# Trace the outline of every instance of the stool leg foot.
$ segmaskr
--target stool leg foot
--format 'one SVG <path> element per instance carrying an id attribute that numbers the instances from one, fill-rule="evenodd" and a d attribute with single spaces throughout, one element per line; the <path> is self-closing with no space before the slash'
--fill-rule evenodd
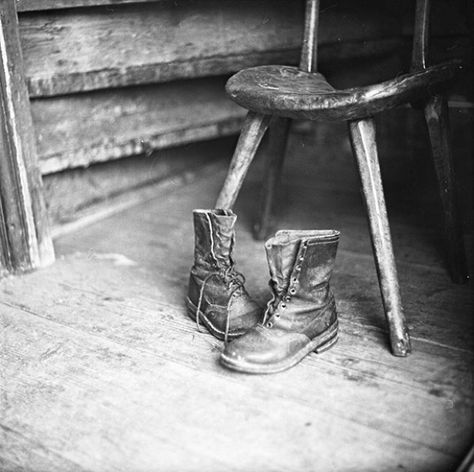
<path id="1" fill-rule="evenodd" d="M 355 121 L 349 123 L 349 127 L 352 145 L 360 176 L 363 194 L 367 208 L 369 223 L 379 279 L 379 283 L 389 328 L 392 353 L 397 356 L 406 356 L 411 350 L 410 340 L 403 311 L 396 267 L 394 257 L 383 191 L 376 145 L 375 126 L 373 119 L 364 119 Z"/>
<path id="2" fill-rule="evenodd" d="M 425 117 L 430 137 L 433 159 L 437 177 L 444 218 L 444 226 L 447 249 L 449 271 L 453 281 L 457 283 L 466 282 L 468 275 L 461 224 L 456 203 L 456 194 L 453 162 L 449 137 L 449 121 L 447 101 L 445 97 L 440 94 L 431 98 L 427 103 L 424 109 Z"/>
<path id="3" fill-rule="evenodd" d="M 281 118 L 275 117 L 269 131 L 269 142 L 266 159 L 265 174 L 263 180 L 263 184 L 260 205 L 260 211 L 254 226 L 254 238 L 258 240 L 262 240 L 266 238 L 270 230 L 275 193 L 280 182 L 281 173 L 284 161 L 287 141 L 291 120 L 288 118 Z"/>
<path id="4" fill-rule="evenodd" d="M 270 115 L 259 114 L 252 112 L 248 112 L 224 183 L 217 200 L 215 208 L 231 209 L 234 204 L 249 167 L 255 155 L 262 138 L 267 130 L 271 117 Z"/>

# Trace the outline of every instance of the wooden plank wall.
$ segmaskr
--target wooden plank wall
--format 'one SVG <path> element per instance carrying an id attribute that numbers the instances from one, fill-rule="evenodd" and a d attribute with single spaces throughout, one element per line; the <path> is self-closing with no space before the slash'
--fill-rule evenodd
<path id="1" fill-rule="evenodd" d="M 299 40 L 299 24 L 302 10 L 285 1 L 277 1 L 272 9 L 269 1 L 258 1 L 253 7 L 248 1 L 245 8 L 233 1 L 202 0 L 198 2 L 154 2 L 117 6 L 58 10 L 21 14 L 20 24 L 27 80 L 37 132 L 40 163 L 44 174 L 142 152 L 144 148 L 154 149 L 177 142 L 170 134 L 180 133 L 183 141 L 216 137 L 228 133 L 226 126 L 216 127 L 215 123 L 228 122 L 241 117 L 243 112 L 231 103 L 226 104 L 221 81 L 205 83 L 196 79 L 204 76 L 226 74 L 245 66 L 259 63 L 295 60 Z M 167 84 L 178 79 L 192 79 L 189 83 Z M 272 25 L 266 28 L 261 26 L 265 19 Z M 150 87 L 142 85 L 158 84 Z"/>
<path id="2" fill-rule="evenodd" d="M 151 152 L 179 144 L 226 136 L 237 133 L 244 111 L 225 98 L 223 86 L 228 75 L 244 67 L 260 64 L 297 62 L 302 31 L 303 5 L 302 0 L 159 0 L 136 3 L 126 0 L 18 0 L 20 33 L 41 171 L 46 181 L 50 175 L 69 179 L 67 170 Z M 400 71 L 409 52 L 409 37 L 411 30 L 412 0 L 397 2 L 369 0 L 340 0 L 335 2 L 323 2 L 320 37 L 322 65 L 340 86 L 383 79 Z M 440 48 L 448 55 L 466 51 L 467 34 L 461 7 L 447 8 L 446 2 L 438 2 L 450 15 L 441 15 L 445 21 L 435 23 L 435 32 L 442 42 L 451 39 L 454 31 L 459 37 L 455 49 Z M 48 202 L 55 199 L 54 186 L 49 184 Z"/>

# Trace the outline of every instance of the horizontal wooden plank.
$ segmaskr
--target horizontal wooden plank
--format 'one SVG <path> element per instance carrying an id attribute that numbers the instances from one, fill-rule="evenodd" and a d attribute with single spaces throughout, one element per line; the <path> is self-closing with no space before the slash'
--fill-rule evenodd
<path id="1" fill-rule="evenodd" d="M 44 193 L 48 208 L 49 217 L 51 224 L 57 226 L 74 221 L 83 217 L 89 218 L 96 211 L 104 210 L 122 196 L 121 200 L 128 201 L 134 200 L 129 192 L 134 190 L 143 191 L 147 196 L 150 192 L 144 188 L 159 183 L 173 184 L 191 180 L 196 171 L 217 160 L 231 156 L 235 142 L 235 138 L 226 138 L 218 140 L 207 141 L 166 149 L 162 149 L 146 155 L 134 156 L 97 165 L 47 175 L 43 176 Z"/>
<path id="2" fill-rule="evenodd" d="M 43 174 L 49 174 L 73 167 L 83 167 L 94 163 L 136 154 L 148 153 L 155 149 L 159 149 L 179 144 L 224 136 L 238 132 L 245 111 L 236 105 L 224 95 L 224 78 L 209 78 L 115 90 L 93 92 L 77 95 L 34 100 L 31 104 L 41 170 Z"/>
<path id="3" fill-rule="evenodd" d="M 160 2 L 135 5 L 122 5 L 111 12 L 107 7 L 82 10 L 58 11 L 22 15 L 20 25 L 27 80 L 31 96 L 53 95 L 94 89 L 173 80 L 177 78 L 213 75 L 229 72 L 254 63 L 283 60 L 287 61 L 295 56 L 301 37 L 301 1 L 296 8 L 292 2 L 261 0 L 254 2 L 236 2 L 232 0 L 202 0 L 198 2 Z"/>
<path id="4" fill-rule="evenodd" d="M 65 9 L 85 7 L 98 6 L 106 5 L 111 7 L 126 3 L 142 3 L 163 1 L 167 0 L 17 0 L 17 10 L 21 12 L 42 11 L 46 10 Z"/>

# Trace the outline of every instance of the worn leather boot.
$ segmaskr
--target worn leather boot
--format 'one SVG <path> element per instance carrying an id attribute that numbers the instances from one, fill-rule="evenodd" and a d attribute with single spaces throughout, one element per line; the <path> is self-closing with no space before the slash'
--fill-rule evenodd
<path id="1" fill-rule="evenodd" d="M 228 344 L 221 355 L 221 363 L 234 370 L 250 373 L 274 373 L 290 368 L 299 362 L 312 351 L 319 353 L 329 348 L 336 342 L 338 333 L 338 323 L 334 297 L 329 286 L 329 282 L 334 264 L 339 236 L 339 232 L 332 230 L 325 231 L 280 231 L 265 244 L 270 272 L 270 286 L 274 295 L 267 306 L 263 321 L 240 338 Z"/>
<path id="2" fill-rule="evenodd" d="M 261 318 L 261 309 L 250 297 L 244 286 L 245 280 L 242 274 L 235 270 L 232 252 L 235 239 L 235 233 L 234 228 L 237 216 L 230 210 L 193 210 L 195 239 L 194 264 L 190 272 L 187 302 L 188 313 L 191 318 L 197 322 L 198 329 L 201 323 L 217 338 L 226 340 L 241 336 L 250 328 L 256 325 Z"/>

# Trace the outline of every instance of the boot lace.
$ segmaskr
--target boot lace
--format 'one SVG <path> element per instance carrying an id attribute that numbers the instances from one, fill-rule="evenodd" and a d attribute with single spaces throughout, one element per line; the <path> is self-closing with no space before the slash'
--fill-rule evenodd
<path id="1" fill-rule="evenodd" d="M 214 277 L 222 277 L 225 281 L 227 285 L 227 290 L 231 289 L 228 300 L 226 310 L 226 324 L 224 342 L 228 343 L 228 335 L 230 327 L 230 313 L 228 308 L 232 297 L 239 289 L 243 288 L 246 280 L 244 275 L 240 271 L 235 270 L 233 262 L 232 260 L 231 263 L 225 270 L 217 269 L 211 272 L 204 278 L 203 283 L 200 289 L 199 297 L 196 314 L 196 325 L 199 332 L 201 332 L 201 326 L 200 322 L 201 308 L 203 300 L 205 288 L 210 279 Z"/>
<path id="2" fill-rule="evenodd" d="M 261 324 L 263 325 L 267 322 L 267 318 L 271 317 L 271 313 L 273 313 L 276 301 L 278 305 L 279 297 L 277 291 L 277 286 L 274 280 L 270 279 L 269 284 L 272 294 L 272 298 L 267 302 L 266 307 Z"/>

